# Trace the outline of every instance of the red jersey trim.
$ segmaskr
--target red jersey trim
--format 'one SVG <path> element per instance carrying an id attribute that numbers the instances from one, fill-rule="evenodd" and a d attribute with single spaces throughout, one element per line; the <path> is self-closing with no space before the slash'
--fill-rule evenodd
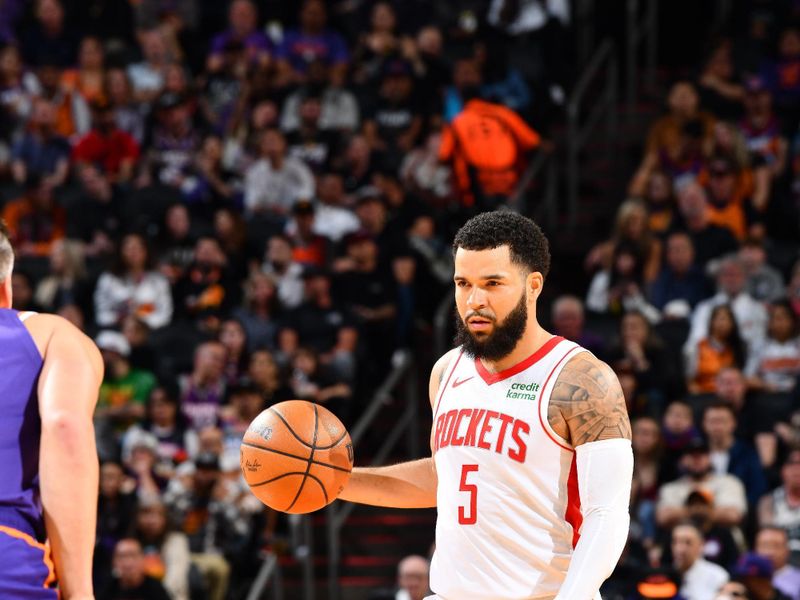
<path id="1" fill-rule="evenodd" d="M 569 474 L 567 482 L 567 503 L 565 513 L 565 521 L 571 525 L 573 529 L 573 549 L 577 546 L 580 536 L 579 532 L 582 525 L 582 521 L 581 504 L 578 485 L 576 456 L 574 455 L 572 460 Z"/>
<path id="2" fill-rule="evenodd" d="M 512 366 L 496 373 L 489 372 L 483 364 L 480 359 L 475 358 L 475 365 L 478 373 L 487 385 L 491 385 L 498 382 L 513 376 L 525 370 L 546 356 L 557 344 L 561 342 L 564 338 L 560 336 L 553 336 L 532 354 L 527 358 Z"/>
<path id="3" fill-rule="evenodd" d="M 575 346 L 564 354 L 554 366 L 545 380 L 540 394 L 538 398 L 537 409 L 540 424 L 547 437 L 551 439 L 556 445 L 570 452 L 574 452 L 574 448 L 565 445 L 554 437 L 553 436 L 543 420 L 541 406 L 542 399 L 545 395 L 550 380 L 561 364 L 566 358 L 573 354 L 576 349 L 580 349 L 580 346 Z"/>
<path id="4" fill-rule="evenodd" d="M 434 407 L 433 415 L 434 423 L 438 413 L 438 409 L 444 394 L 454 373 L 461 358 L 464 352 L 461 350 L 458 355 L 447 378 L 444 383 L 439 392 L 439 396 Z"/>

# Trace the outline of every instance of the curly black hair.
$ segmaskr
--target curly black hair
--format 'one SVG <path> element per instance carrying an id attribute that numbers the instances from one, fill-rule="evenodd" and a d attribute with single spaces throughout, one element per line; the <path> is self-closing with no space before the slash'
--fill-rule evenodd
<path id="1" fill-rule="evenodd" d="M 549 271 L 551 259 L 548 241 L 541 229 L 534 221 L 517 213 L 506 211 L 483 212 L 472 218 L 463 225 L 454 238 L 453 247 L 454 255 L 458 248 L 469 250 L 479 250 L 492 249 L 505 245 L 509 246 L 511 261 L 525 268 L 530 272 L 540 272 L 545 278 Z"/>

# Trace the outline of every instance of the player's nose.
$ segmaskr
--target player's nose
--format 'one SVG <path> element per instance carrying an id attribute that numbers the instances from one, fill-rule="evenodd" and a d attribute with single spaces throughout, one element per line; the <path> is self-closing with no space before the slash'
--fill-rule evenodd
<path id="1" fill-rule="evenodd" d="M 481 308 L 486 306 L 487 298 L 486 292 L 478 286 L 473 286 L 467 299 L 467 304 L 469 308 L 473 310 L 477 310 Z"/>

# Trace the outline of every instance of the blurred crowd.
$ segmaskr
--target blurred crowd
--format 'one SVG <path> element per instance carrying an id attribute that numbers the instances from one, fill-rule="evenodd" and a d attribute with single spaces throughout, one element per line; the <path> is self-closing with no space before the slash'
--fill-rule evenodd
<path id="1" fill-rule="evenodd" d="M 647 130 L 639 165 L 629 183 L 627 199 L 619 205 L 610 237 L 593 247 L 584 260 L 590 282 L 585 299 L 566 295 L 553 302 L 552 321 L 557 332 L 579 342 L 609 362 L 620 378 L 633 423 L 634 473 L 630 543 L 608 587 L 609 595 L 707 600 L 800 598 L 800 218 L 800 33 L 797 2 L 744 2 L 737 6 L 724 36 L 709 41 L 707 54 L 668 88 L 663 112 Z"/>
<path id="2" fill-rule="evenodd" d="M 107 367 L 95 418 L 101 469 L 95 573 L 97 598 L 221 599 L 244 596 L 267 550 L 286 546 L 285 523 L 251 496 L 239 475 L 238 444 L 251 419 L 272 403 L 296 397 L 324 404 L 350 425 L 389 370 L 394 351 L 430 343 L 433 314 L 451 286 L 451 236 L 471 214 L 501 205 L 517 188 L 528 157 L 540 144 L 539 124 L 564 102 L 568 57 L 562 47 L 570 16 L 566 0 L 545 3 L 305 0 L 301 2 L 165 0 L 11 0 L 0 2 L 0 206 L 18 255 L 13 280 L 14 309 L 57 312 L 94 337 Z"/>

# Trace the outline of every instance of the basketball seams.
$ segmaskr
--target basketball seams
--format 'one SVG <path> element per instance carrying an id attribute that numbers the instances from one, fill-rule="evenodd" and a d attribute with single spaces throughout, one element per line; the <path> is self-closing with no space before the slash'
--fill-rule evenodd
<path id="1" fill-rule="evenodd" d="M 316 482 L 320 487 L 323 493 L 326 505 L 329 503 L 329 500 L 326 488 L 322 482 L 318 477 L 310 473 L 306 476 Z"/>
<path id="2" fill-rule="evenodd" d="M 265 447 L 245 441 L 240 444 L 242 445 L 267 452 L 271 452 L 283 456 L 296 459 L 305 462 L 310 462 L 315 465 L 326 467 L 334 470 L 351 473 L 352 469 L 343 468 L 333 464 L 310 459 L 273 448 L 269 448 Z M 330 449 L 328 448 L 323 448 L 319 447 L 316 449 Z M 299 474 L 303 474 L 300 471 Z"/>
<path id="3" fill-rule="evenodd" d="M 262 486 L 292 475 L 296 475 L 303 476 L 305 473 L 298 471 L 294 471 L 290 472 L 286 472 L 280 475 L 274 477 L 268 480 L 263 481 L 258 483 L 247 483 L 250 488 Z"/>
<path id="4" fill-rule="evenodd" d="M 307 460 L 307 467 L 303 478 L 297 490 L 295 497 L 286 510 L 287 512 L 290 511 L 300 497 L 311 468 L 315 451 L 318 434 L 319 420 L 318 408 L 316 404 L 313 404 L 314 412 L 314 432 L 310 454 Z M 277 411 L 273 411 L 281 418 L 292 433 L 297 437 L 283 418 Z M 301 441 L 299 437 L 297 439 Z"/>
<path id="5" fill-rule="evenodd" d="M 274 413 L 282 422 L 292 436 L 298 441 L 305 446 L 312 449 L 312 456 L 313 454 L 313 444 L 310 444 L 304 440 L 296 433 L 283 415 L 273 407 L 269 407 L 267 410 Z M 317 419 L 317 410 L 316 405 L 313 405 L 315 414 L 315 423 Z M 314 438 L 314 442 L 316 441 L 316 437 L 317 433 L 315 428 Z"/>

